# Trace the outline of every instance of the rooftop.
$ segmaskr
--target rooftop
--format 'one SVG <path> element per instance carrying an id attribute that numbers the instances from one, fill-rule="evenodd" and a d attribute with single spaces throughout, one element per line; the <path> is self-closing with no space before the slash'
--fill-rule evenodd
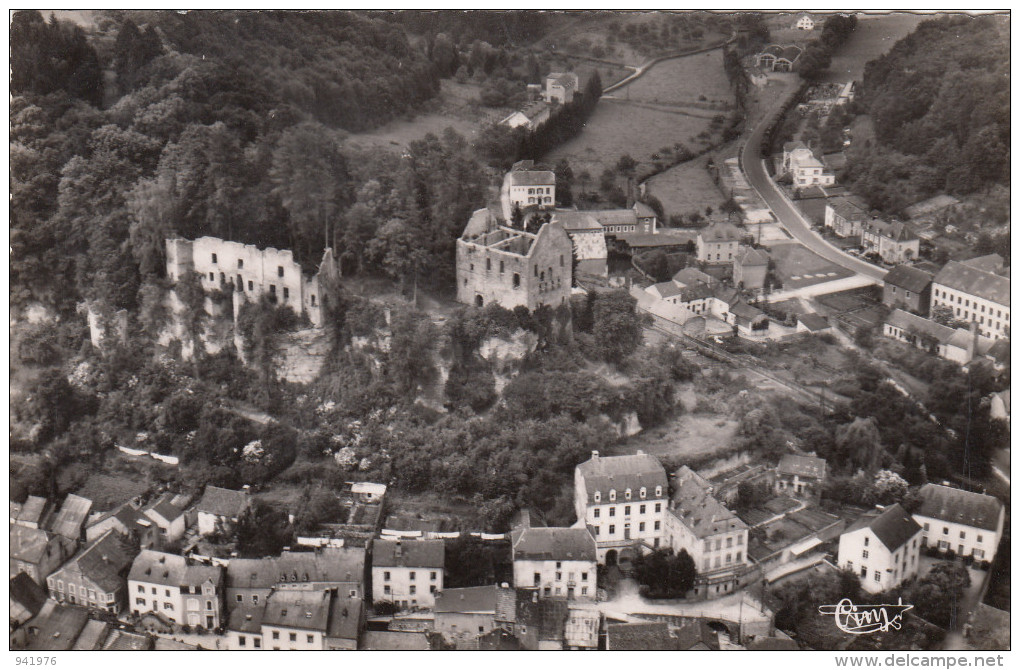
<path id="1" fill-rule="evenodd" d="M 921 505 L 913 514 L 991 531 L 998 531 L 998 524 L 1003 505 L 1001 501 L 994 497 L 937 484 L 926 484 L 920 490 Z"/>
<path id="2" fill-rule="evenodd" d="M 586 528 L 526 528 L 516 532 L 513 541 L 513 556 L 515 560 L 596 561 L 596 542 Z"/>
<path id="3" fill-rule="evenodd" d="M 434 610 L 437 614 L 444 613 L 496 613 L 497 595 L 500 586 L 487 586 L 447 589 L 435 593 L 435 605 Z"/>
<path id="4" fill-rule="evenodd" d="M 44 521 L 44 517 L 48 504 L 47 499 L 39 496 L 29 496 L 22 506 L 17 519 L 19 523 L 25 523 L 40 524 Z"/>
<path id="5" fill-rule="evenodd" d="M 378 539 L 373 541 L 372 556 L 372 567 L 404 567 L 427 568 L 443 568 L 445 563 L 445 546 L 443 540 L 390 540 Z"/>
<path id="6" fill-rule="evenodd" d="M 663 282 L 657 283 L 650 287 L 650 289 L 654 289 L 663 299 L 673 297 L 682 293 L 683 288 L 671 281 L 667 282 Z"/>
<path id="7" fill-rule="evenodd" d="M 1003 269 L 1004 259 L 999 255 L 995 253 L 977 257 L 960 262 L 964 265 L 987 272 L 996 273 Z"/>
<path id="8" fill-rule="evenodd" d="M 697 537 L 702 538 L 725 532 L 746 529 L 746 524 L 711 495 L 709 483 L 686 466 L 682 466 L 675 474 L 676 490 L 671 501 L 670 509 Z"/>
<path id="9" fill-rule="evenodd" d="M 19 572 L 15 577 L 11 578 L 9 586 L 9 598 L 12 603 L 18 603 L 34 616 L 38 613 L 47 600 L 47 595 L 45 590 L 25 573 Z"/>
<path id="10" fill-rule="evenodd" d="M 658 459 L 651 455 L 641 453 L 633 455 L 599 457 L 596 453 L 588 460 L 578 465 L 577 469 L 584 480 L 589 499 L 589 503 L 593 502 L 593 496 L 596 491 L 603 492 L 603 502 L 609 502 L 609 490 L 617 491 L 619 500 L 623 500 L 625 491 L 631 489 L 633 499 L 638 501 L 640 488 L 645 487 L 647 498 L 655 498 L 655 487 L 661 487 L 664 495 L 667 488 L 667 480 L 665 471 Z"/>
<path id="11" fill-rule="evenodd" d="M 84 608 L 60 605 L 52 601 L 44 607 L 37 617 L 28 622 L 30 632 L 27 648 L 34 651 L 64 651 L 72 649 L 76 640 L 88 621 L 88 613 Z M 33 635 L 31 628 L 36 629 Z"/>
<path id="12" fill-rule="evenodd" d="M 49 546 L 52 538 L 60 545 L 64 556 L 74 550 L 74 540 L 59 535 L 55 536 L 41 529 L 18 525 L 14 525 L 10 527 L 9 542 L 9 559 L 22 561 L 26 563 L 37 563 L 42 560 Z"/>
<path id="13" fill-rule="evenodd" d="M 964 329 L 954 329 L 936 322 L 896 308 L 886 318 L 885 323 L 908 332 L 913 331 L 935 338 L 939 343 L 944 344 L 950 343 L 959 331 L 970 334 Z"/>
<path id="14" fill-rule="evenodd" d="M 272 592 L 267 599 L 262 624 L 294 629 L 319 631 L 325 634 L 328 625 L 330 604 L 330 593 L 326 591 L 280 590 Z"/>
<path id="15" fill-rule="evenodd" d="M 806 327 L 810 331 L 814 332 L 827 329 L 831 326 L 826 318 L 816 313 L 808 313 L 804 314 L 798 315 L 798 321 Z"/>
<path id="16" fill-rule="evenodd" d="M 553 172 L 546 170 L 520 170 L 509 172 L 510 183 L 514 186 L 555 186 L 556 180 Z"/>
<path id="17" fill-rule="evenodd" d="M 277 584 L 302 582 L 327 583 L 360 582 L 364 580 L 365 550 L 359 547 L 330 548 L 320 548 L 313 552 L 284 552 L 281 556 L 258 559 L 231 559 L 226 569 L 226 582 L 229 588 L 270 588 Z"/>
<path id="18" fill-rule="evenodd" d="M 169 522 L 172 522 L 184 514 L 184 510 L 171 502 L 171 496 L 168 494 L 161 497 L 155 502 L 145 508 L 145 513 L 152 512 Z"/>
<path id="19" fill-rule="evenodd" d="M 424 633 L 419 632 L 373 631 L 369 630 L 363 633 L 359 647 L 360 650 L 419 651 L 426 651 L 431 649 L 428 639 Z"/>
<path id="20" fill-rule="evenodd" d="M 109 627 L 107 623 L 99 620 L 89 620 L 80 633 L 74 645 L 73 650 L 100 650 L 109 632 Z"/>
<path id="21" fill-rule="evenodd" d="M 239 517 L 249 502 L 249 496 L 246 491 L 233 490 L 207 485 L 202 497 L 197 506 L 198 511 L 224 517 L 233 518 Z"/>
<path id="22" fill-rule="evenodd" d="M 603 227 L 591 213 L 586 211 L 558 210 L 552 213 L 553 220 L 561 223 L 564 230 L 568 232 L 586 231 L 593 232 L 603 232 Z"/>
<path id="23" fill-rule="evenodd" d="M 604 226 L 613 225 L 636 225 L 638 216 L 634 209 L 628 208 L 623 208 L 619 209 L 595 210 L 587 212 Z"/>
<path id="24" fill-rule="evenodd" d="M 350 597 L 345 594 L 336 594 L 331 599 L 327 637 L 338 639 L 357 640 L 360 628 L 362 612 L 364 605 L 360 598 Z"/>
<path id="25" fill-rule="evenodd" d="M 83 576 L 94 582 L 108 593 L 115 592 L 124 585 L 124 579 L 130 568 L 134 554 L 126 539 L 114 530 L 109 530 L 91 545 L 72 559 L 71 563 L 76 563 Z M 62 569 L 66 569 L 69 565 L 65 564 Z"/>
<path id="26" fill-rule="evenodd" d="M 876 537 L 887 547 L 890 552 L 895 552 L 919 532 L 921 528 L 904 509 L 901 505 L 895 504 L 880 512 L 869 512 L 849 527 L 844 534 L 848 534 L 864 528 L 870 528 Z"/>
<path id="27" fill-rule="evenodd" d="M 75 540 L 80 538 L 82 529 L 87 519 L 92 506 L 92 500 L 70 493 L 66 498 L 51 526 L 53 532 Z"/>
<path id="28" fill-rule="evenodd" d="M 1008 307 L 1010 303 L 1010 279 L 955 261 L 949 261 L 933 279 L 933 283 L 948 287 Z"/>
<path id="29" fill-rule="evenodd" d="M 740 241 L 742 235 L 741 230 L 731 223 L 716 222 L 698 232 L 698 237 L 704 241 L 709 242 Z"/>
<path id="30" fill-rule="evenodd" d="M 809 477 L 819 479 L 824 478 L 826 467 L 826 462 L 824 459 L 815 457 L 790 454 L 786 454 L 781 459 L 777 469 L 779 473 L 784 474 L 797 475 L 801 477 Z"/>
<path id="31" fill-rule="evenodd" d="M 921 293 L 931 284 L 933 275 L 921 269 L 907 265 L 898 265 L 886 274 L 883 280 L 885 284 L 898 287 L 916 293 Z"/>
<path id="32" fill-rule="evenodd" d="M 862 227 L 863 232 L 878 235 L 896 241 L 903 242 L 917 239 L 916 234 L 903 222 L 899 221 L 887 222 L 881 219 L 874 218 L 863 222 Z"/>
<path id="33" fill-rule="evenodd" d="M 76 492 L 80 496 L 93 501 L 93 511 L 107 511 L 115 508 L 142 495 L 148 491 L 148 486 L 125 476 L 115 476 L 99 474 L 92 474 Z"/>
<path id="34" fill-rule="evenodd" d="M 690 285 L 698 283 L 711 284 L 716 282 L 714 277 L 692 267 L 687 267 L 677 272 L 672 278 L 673 282 L 684 285 Z"/>
<path id="35" fill-rule="evenodd" d="M 184 583 L 184 578 L 187 567 L 186 560 L 183 556 L 145 549 L 140 552 L 133 562 L 128 579 L 134 581 L 178 587 Z"/>
<path id="36" fill-rule="evenodd" d="M 260 633 L 263 617 L 265 613 L 265 605 L 251 605 L 250 604 L 237 604 L 230 612 L 227 629 L 233 631 L 247 633 Z"/>
<path id="37" fill-rule="evenodd" d="M 766 251 L 748 247 L 737 255 L 737 262 L 744 266 L 758 266 L 767 265 L 769 261 L 769 257 Z"/>
<path id="38" fill-rule="evenodd" d="M 865 204 L 860 199 L 845 197 L 830 198 L 826 206 L 832 208 L 837 215 L 849 221 L 865 221 L 868 217 L 868 212 Z"/>

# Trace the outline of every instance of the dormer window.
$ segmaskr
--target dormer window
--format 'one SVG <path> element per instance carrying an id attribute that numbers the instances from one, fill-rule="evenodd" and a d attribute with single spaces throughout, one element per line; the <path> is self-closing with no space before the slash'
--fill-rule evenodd
<path id="1" fill-rule="evenodd" d="M 646 487 L 641 487 L 639 494 L 641 499 L 645 499 L 647 494 L 647 490 Z"/>
<path id="2" fill-rule="evenodd" d="M 632 496 L 632 494 L 631 489 L 627 488 L 625 492 L 625 498 L 626 500 L 630 500 Z"/>
<path id="3" fill-rule="evenodd" d="M 598 503 L 601 501 L 601 495 L 600 491 L 596 491 L 593 497 L 595 502 Z"/>
<path id="4" fill-rule="evenodd" d="M 656 497 L 661 497 L 662 493 L 662 488 L 661 486 L 657 486 L 655 492 Z"/>
<path id="5" fill-rule="evenodd" d="M 609 497 L 610 501 L 615 501 L 616 499 L 616 493 L 615 489 L 611 489 L 609 493 Z"/>

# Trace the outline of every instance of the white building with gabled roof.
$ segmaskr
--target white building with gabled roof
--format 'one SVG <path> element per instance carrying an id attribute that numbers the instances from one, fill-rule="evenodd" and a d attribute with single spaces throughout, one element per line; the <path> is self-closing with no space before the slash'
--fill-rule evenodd
<path id="1" fill-rule="evenodd" d="M 922 545 L 935 547 L 944 552 L 952 551 L 960 556 L 973 556 L 976 560 L 993 561 L 1003 533 L 1005 513 L 1004 505 L 995 497 L 942 485 L 928 483 L 919 490 L 920 506 L 913 514 L 913 518 L 922 528 Z"/>
<path id="2" fill-rule="evenodd" d="M 919 567 L 919 554 L 922 536 L 922 528 L 898 503 L 884 509 L 870 512 L 853 524 L 839 537 L 838 566 L 859 575 L 862 588 L 870 593 L 877 593 L 888 590 L 917 575 Z"/>

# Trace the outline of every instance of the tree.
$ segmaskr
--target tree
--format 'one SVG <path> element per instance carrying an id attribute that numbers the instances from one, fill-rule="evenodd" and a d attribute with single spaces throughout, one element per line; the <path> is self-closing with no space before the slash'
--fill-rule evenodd
<path id="1" fill-rule="evenodd" d="M 844 424 L 836 428 L 836 443 L 837 458 L 852 470 L 861 469 L 868 473 L 874 472 L 878 469 L 883 451 L 877 422 L 874 417 L 863 418 L 858 417 L 848 424 Z"/>
<path id="2" fill-rule="evenodd" d="M 887 505 L 902 501 L 907 492 L 908 488 L 908 482 L 895 473 L 889 470 L 879 470 L 875 476 L 875 489 L 880 504 Z"/>
<path id="3" fill-rule="evenodd" d="M 235 531 L 238 554 L 245 558 L 261 558 L 279 555 L 285 546 L 292 544 L 293 532 L 288 520 L 287 514 L 272 507 L 257 499 L 239 518 Z"/>
<path id="4" fill-rule="evenodd" d="M 674 554 L 671 549 L 660 549 L 644 555 L 639 555 L 633 562 L 632 574 L 637 582 L 642 585 L 642 594 L 650 598 L 682 598 L 693 586 L 697 576 L 696 567 L 693 560 L 685 550 L 681 549 L 678 554 Z"/>
<path id="5" fill-rule="evenodd" d="M 919 616 L 939 626 L 948 627 L 956 622 L 966 589 L 970 586 L 970 577 L 967 568 L 954 562 L 939 562 L 909 590 L 909 602 L 913 604 Z"/>
<path id="6" fill-rule="evenodd" d="M 592 310 L 593 320 L 592 332 L 600 357 L 605 361 L 618 363 L 635 351 L 642 341 L 643 324 L 641 317 L 636 311 L 636 300 L 622 289 L 596 293 Z"/>
<path id="7" fill-rule="evenodd" d="M 497 581 L 497 568 L 499 564 L 509 562 L 509 546 L 503 543 L 486 542 L 463 532 L 458 538 L 445 543 L 445 571 L 444 588 L 457 588 L 490 585 Z"/>

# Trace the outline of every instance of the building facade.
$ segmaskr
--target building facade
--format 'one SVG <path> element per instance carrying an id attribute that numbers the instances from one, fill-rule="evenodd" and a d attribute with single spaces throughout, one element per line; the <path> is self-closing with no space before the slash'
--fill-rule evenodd
<path id="1" fill-rule="evenodd" d="M 463 234 L 457 241 L 457 294 L 459 303 L 480 306 L 495 302 L 509 309 L 522 305 L 532 311 L 543 305 L 555 307 L 566 303 L 570 295 L 572 280 L 572 241 L 560 224 L 544 223 L 537 233 L 530 233 L 500 225 L 490 210 L 482 209 L 475 212 Z"/>
<path id="2" fill-rule="evenodd" d="M 545 88 L 543 92 L 543 97 L 546 102 L 550 103 L 555 102 L 561 104 L 566 104 L 571 103 L 579 87 L 579 79 L 576 73 L 570 72 L 565 73 L 557 72 L 553 72 L 546 76 Z"/>
<path id="3" fill-rule="evenodd" d="M 133 614 L 141 615 L 151 611 L 179 624 L 209 630 L 219 629 L 222 622 L 223 577 L 221 568 L 209 565 L 190 565 L 183 556 L 148 550 L 144 550 L 134 560 L 128 579 L 129 606 Z"/>
<path id="4" fill-rule="evenodd" d="M 817 457 L 787 454 L 782 457 L 776 469 L 775 492 L 780 495 L 786 495 L 799 499 L 816 500 L 820 498 L 826 475 L 827 465 L 825 460 Z"/>
<path id="5" fill-rule="evenodd" d="M 50 596 L 61 603 L 67 603 L 118 614 L 126 604 L 127 578 L 135 553 L 127 539 L 111 529 L 99 539 L 75 556 L 47 578 L 47 588 Z"/>
<path id="6" fill-rule="evenodd" d="M 891 589 L 918 574 L 922 529 L 898 503 L 876 513 L 869 513 L 853 524 L 839 537 L 838 564 L 842 569 L 853 571 L 859 575 L 862 588 L 871 593 L 877 593 Z"/>
<path id="7" fill-rule="evenodd" d="M 505 176 L 501 190 L 501 203 L 503 219 L 508 222 L 512 221 L 515 206 L 524 211 L 530 209 L 552 209 L 556 202 L 556 178 L 552 171 L 535 169 L 533 161 L 518 161 Z"/>
<path id="8" fill-rule="evenodd" d="M 935 276 L 932 282 L 931 307 L 949 307 L 957 319 L 976 323 L 979 335 L 995 340 L 1009 338 L 1010 328 L 1010 282 L 1009 278 L 955 261 L 950 261 Z"/>
<path id="9" fill-rule="evenodd" d="M 40 586 L 45 585 L 47 577 L 56 570 L 69 558 L 73 555 L 77 547 L 77 543 L 59 534 L 52 534 L 38 528 L 15 525 L 10 527 L 9 540 L 9 555 L 10 579 L 14 578 L 19 574 L 24 573 Z"/>
<path id="10" fill-rule="evenodd" d="M 862 225 L 869 217 L 866 205 L 863 201 L 853 197 L 837 197 L 829 199 L 826 203 L 824 219 L 824 226 L 830 229 L 838 236 L 844 238 L 860 238 Z"/>
<path id="11" fill-rule="evenodd" d="M 202 497 L 196 507 L 199 533 L 204 536 L 213 534 L 222 530 L 228 530 L 236 524 L 241 516 L 251 503 L 250 495 L 247 490 L 234 490 L 208 485 L 205 489 Z"/>
<path id="12" fill-rule="evenodd" d="M 905 263 L 918 259 L 920 239 L 901 221 L 888 222 L 878 219 L 872 219 L 862 223 L 861 241 L 863 249 L 867 252 L 877 253 L 884 262 L 897 264 Z"/>
<path id="13" fill-rule="evenodd" d="M 728 223 L 715 223 L 699 231 L 696 241 L 697 260 L 711 265 L 729 264 L 733 262 L 738 250 L 741 234 L 737 227 Z"/>
<path id="14" fill-rule="evenodd" d="M 373 601 L 391 601 L 403 608 L 432 608 L 435 602 L 435 594 L 443 589 L 445 554 L 445 547 L 442 540 L 414 540 L 410 541 L 375 539 L 372 544 L 372 579 Z"/>
<path id="15" fill-rule="evenodd" d="M 540 597 L 566 597 L 570 599 L 594 599 L 596 592 L 597 547 L 595 541 L 587 528 L 529 528 L 517 529 L 511 534 L 514 582 L 515 587 L 536 589 Z"/>
<path id="16" fill-rule="evenodd" d="M 992 496 L 970 492 L 942 485 L 928 483 L 919 490 L 921 505 L 913 514 L 913 518 L 922 527 L 922 545 L 935 547 L 944 552 L 952 551 L 959 556 L 972 556 L 976 559 L 990 562 L 994 560 L 1004 529 L 1005 509 L 1002 502 Z"/>
<path id="17" fill-rule="evenodd" d="M 932 274 L 918 268 L 906 265 L 899 265 L 884 276 L 883 281 L 883 304 L 892 307 L 904 309 L 922 315 L 927 315 L 930 307 Z"/>

